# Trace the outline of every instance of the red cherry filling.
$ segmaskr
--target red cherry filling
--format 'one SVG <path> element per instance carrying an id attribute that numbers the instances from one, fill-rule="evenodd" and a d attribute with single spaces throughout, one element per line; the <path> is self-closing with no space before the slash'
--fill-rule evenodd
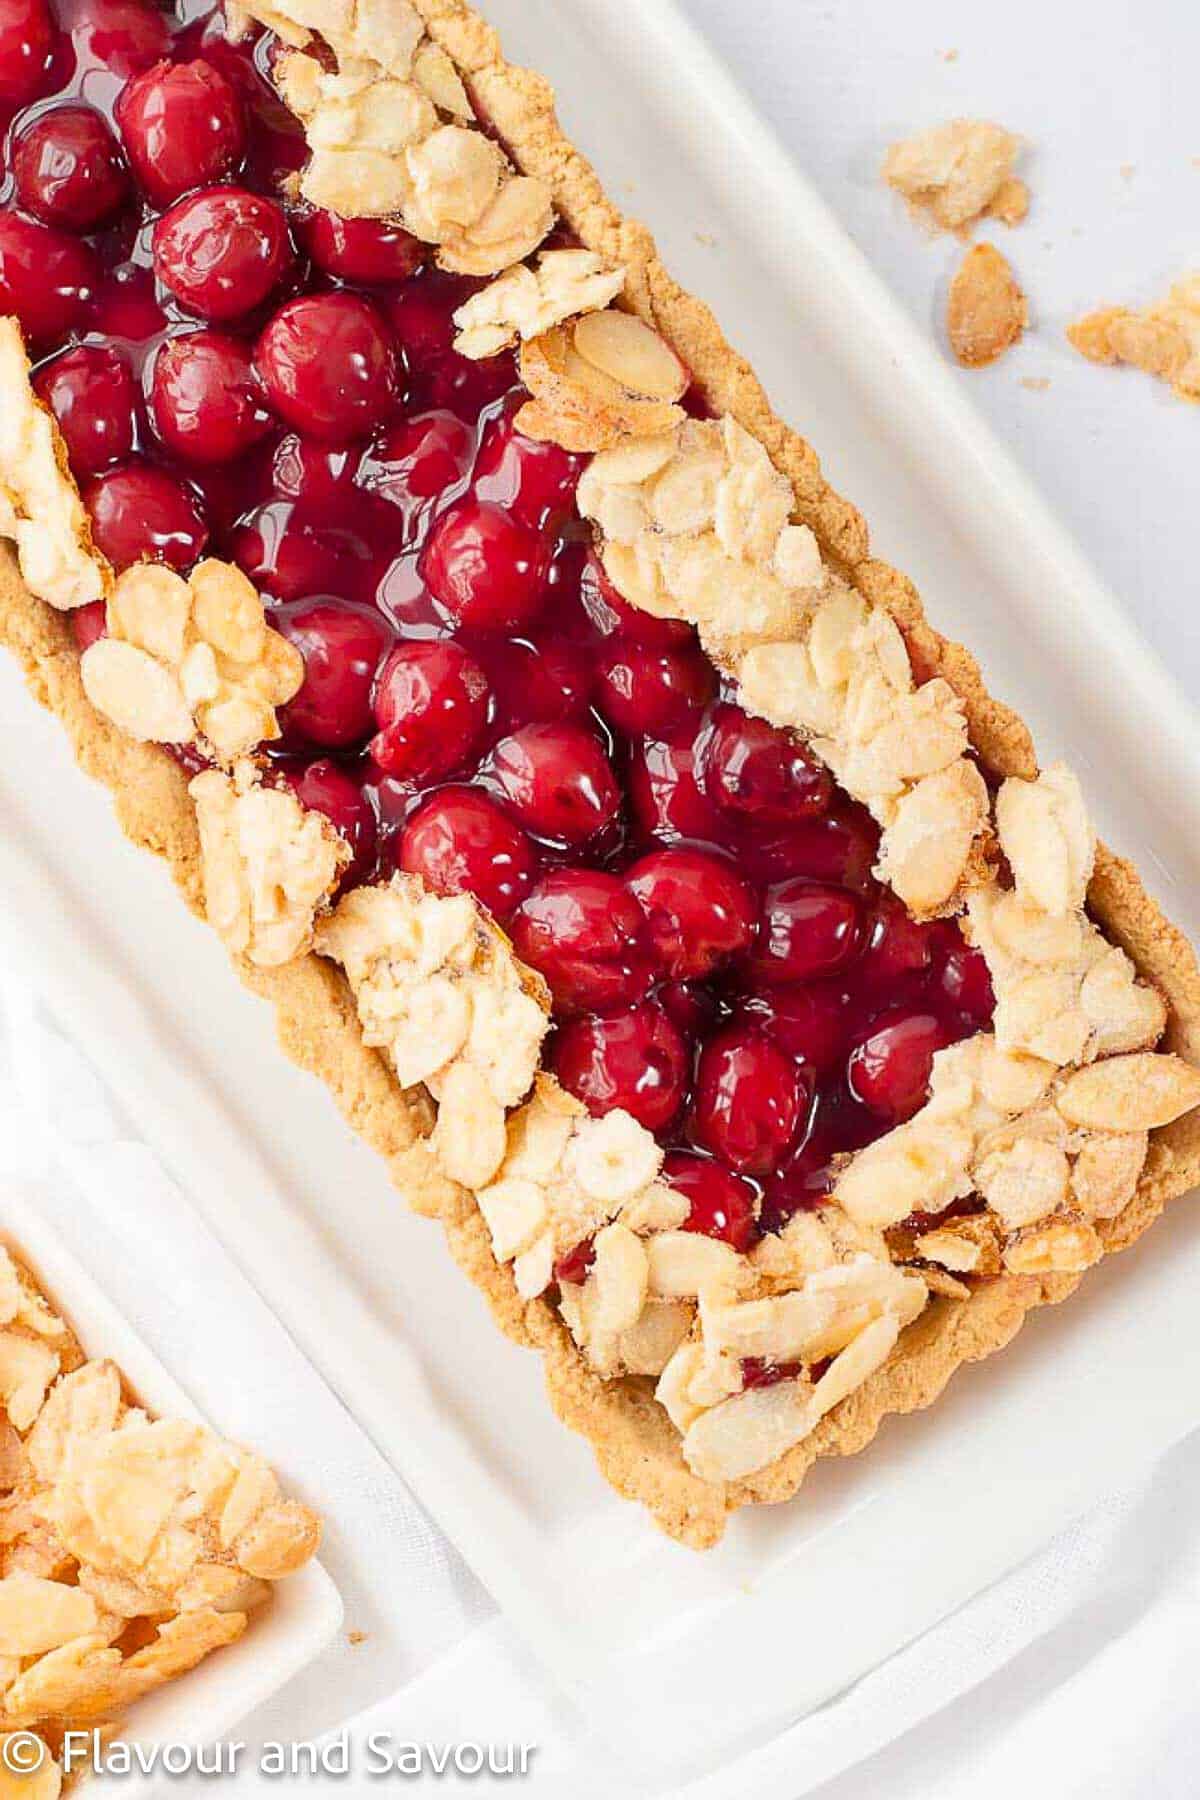
<path id="1" fill-rule="evenodd" d="M 186 461 L 203 466 L 231 462 L 246 452 L 271 429 L 271 419 L 247 352 L 240 340 L 216 331 L 200 331 L 166 341 L 155 359 L 151 388 L 151 408 L 157 432 L 167 450 Z"/>
<path id="2" fill-rule="evenodd" d="M 547 874 L 517 910 L 509 925 L 509 935 L 520 959 L 544 975 L 559 1012 L 605 1011 L 631 1003 L 645 994 L 652 980 L 653 969 L 640 908 L 617 876 L 590 869 L 558 869 Z"/>
<path id="3" fill-rule="evenodd" d="M 753 939 L 755 910 L 753 895 L 728 862 L 706 852 L 680 848 L 655 852 L 636 863 L 627 874 L 627 884 L 642 908 L 653 947 L 665 972 L 677 980 L 706 976 L 721 964 L 746 951 Z"/>
<path id="4" fill-rule="evenodd" d="M 186 571 L 211 546 L 246 571 L 306 664 L 302 690 L 282 711 L 283 737 L 263 747 L 266 775 L 327 816 L 353 849 L 342 887 L 405 869 L 439 892 L 472 891 L 509 931 L 518 956 L 547 980 L 555 1014 L 549 1054 L 565 1085 L 595 1112 L 624 1105 L 661 1137 L 670 1178 L 688 1194 L 691 1227 L 746 1246 L 828 1192 L 840 1156 L 871 1141 L 922 1104 L 934 1051 L 987 1023 L 994 1003 L 985 965 L 951 923 L 916 924 L 875 879 L 879 829 L 792 737 L 738 708 L 686 622 L 646 615 L 614 591 L 574 503 L 584 459 L 522 435 L 515 423 L 525 396 L 510 352 L 474 364 L 453 351 L 453 312 L 479 285 L 434 267 L 430 252 L 392 221 L 344 220 L 293 201 L 283 182 L 307 157 L 301 126 L 282 109 L 264 74 L 269 39 L 228 42 L 219 19 L 132 0 L 0 0 L 0 105 L 10 117 L 10 183 L 0 204 L 0 309 L 16 311 L 37 361 L 36 391 L 56 416 L 101 548 L 119 568 L 148 557 Z M 81 649 L 106 632 L 102 601 L 71 615 Z M 587 1238 L 558 1262 L 559 1281 L 585 1280 L 594 1250 Z M 788 1365 L 744 1368 L 748 1386 L 785 1378 Z"/>
<path id="5" fill-rule="evenodd" d="M 986 962 L 981 952 L 961 942 L 955 929 L 954 936 L 958 941 L 952 944 L 939 975 L 938 985 L 944 998 L 967 1019 L 972 1029 L 981 1029 L 991 1020 L 995 1004 L 994 993 Z"/>
<path id="6" fill-rule="evenodd" d="M 671 842 L 682 839 L 719 843 L 723 837 L 719 816 L 700 786 L 697 767 L 698 747 L 704 731 L 703 721 L 692 720 L 681 726 L 666 739 L 649 738 L 633 747 L 628 778 L 632 813 L 640 836 Z"/>
<path id="7" fill-rule="evenodd" d="M 796 1377 L 801 1372 L 802 1366 L 799 1362 L 785 1363 L 774 1363 L 761 1358 L 743 1358 L 741 1365 L 743 1388 L 747 1390 L 772 1386 L 784 1380 Z"/>
<path id="8" fill-rule="evenodd" d="M 511 513 L 530 526 L 539 528 L 549 515 L 569 508 L 586 459 L 566 452 L 553 443 L 529 439 L 517 430 L 510 413 L 496 417 L 487 424 L 480 440 L 473 485 L 478 497 Z"/>
<path id="9" fill-rule="evenodd" d="M 305 681 L 286 707 L 283 715 L 288 732 L 329 748 L 344 748 L 363 741 L 374 726 L 371 698 L 376 673 L 391 636 L 380 615 L 330 600 L 306 603 L 299 608 L 273 617 L 272 624 L 299 649 L 305 663 Z"/>
<path id="10" fill-rule="evenodd" d="M 155 271 L 159 279 L 184 306 L 205 318 L 222 321 L 238 317 L 260 305 L 278 283 L 291 259 L 291 246 L 284 214 L 276 203 L 238 187 L 210 187 L 180 200 L 156 222 L 152 239 Z"/>
<path id="11" fill-rule="evenodd" d="M 759 1234 L 755 1208 L 755 1191 L 752 1185 L 718 1163 L 688 1152 L 672 1152 L 664 1160 L 662 1178 L 689 1201 L 690 1211 L 684 1229 L 719 1239 L 744 1252 L 752 1247 Z"/>
<path id="12" fill-rule="evenodd" d="M 631 736 L 643 732 L 653 734 L 668 730 L 704 707 L 717 687 L 715 670 L 698 648 L 687 646 L 664 650 L 627 642 L 606 653 L 600 665 L 597 705 L 610 724 Z"/>
<path id="13" fill-rule="evenodd" d="M 850 1093 L 891 1126 L 902 1122 L 916 1113 L 927 1097 L 934 1053 L 952 1040 L 943 1022 L 934 1014 L 924 1010 L 900 1011 L 882 1015 L 850 1056 L 847 1070 Z"/>
<path id="14" fill-rule="evenodd" d="M 95 256 L 87 244 L 39 222 L 11 212 L 0 214 L 0 313 L 14 313 L 31 345 L 40 349 L 58 343 L 83 324 L 88 305 L 98 287 L 100 271 Z"/>
<path id="15" fill-rule="evenodd" d="M 45 83 L 54 41 L 54 29 L 46 0 L 6 0 L 0 14 L 0 104 L 11 106 L 23 105 L 41 91 Z"/>
<path id="16" fill-rule="evenodd" d="M 429 781 L 460 768 L 483 734 L 487 719 L 489 692 L 487 678 L 477 662 L 456 643 L 438 641 L 397 646 L 381 672 L 373 710 L 380 729 L 370 745 L 373 758 L 387 774 L 416 781 Z"/>
<path id="17" fill-rule="evenodd" d="M 154 204 L 165 207 L 191 188 L 213 183 L 232 171 L 240 161 L 245 147 L 245 127 L 241 100 L 228 78 L 209 62 L 201 59 L 184 63 L 160 63 L 131 79 L 118 97 L 115 112 L 128 157 L 139 184 Z"/>
<path id="18" fill-rule="evenodd" d="M 350 486 L 320 502 L 275 499 L 245 514 L 230 538 L 230 554 L 257 587 L 279 601 L 333 594 L 360 601 L 373 601 L 380 570 L 389 553 L 387 530 L 391 514 L 381 523 L 373 498 Z"/>
<path id="19" fill-rule="evenodd" d="M 738 1007 L 739 1016 L 760 1027 L 791 1059 L 808 1066 L 822 1076 L 830 1073 L 844 1056 L 850 1025 L 850 1004 L 844 989 L 834 982 L 768 988 L 747 998 Z"/>
<path id="20" fill-rule="evenodd" d="M 490 676 L 496 702 L 496 727 L 505 733 L 522 724 L 587 717 L 592 687 L 592 671 L 583 653 L 566 642 L 545 636 L 535 645 L 486 638 L 477 648 Z"/>
<path id="21" fill-rule="evenodd" d="M 407 527 L 420 518 L 467 474 L 474 450 L 474 436 L 468 427 L 452 413 L 441 409 L 415 416 L 388 428 L 372 446 L 363 471 L 363 485 L 402 511 Z"/>
<path id="22" fill-rule="evenodd" d="M 805 981 L 832 974 L 846 968 L 861 952 L 864 930 L 861 902 L 849 891 L 801 879 L 779 883 L 766 890 L 753 962 L 755 973 L 765 980 L 780 982 Z"/>
<path id="23" fill-rule="evenodd" d="M 71 31 L 80 59 L 99 63 L 107 73 L 122 79 L 145 69 L 167 54 L 170 43 L 167 15 L 151 0 L 59 0 L 61 15 Z"/>
<path id="24" fill-rule="evenodd" d="M 505 918 L 528 892 L 536 875 L 536 857 L 528 838 L 502 807 L 475 788 L 454 785 L 440 790 L 414 813 L 401 832 L 398 863 L 405 872 L 421 876 L 434 891 L 445 894 L 469 892 L 498 917 Z"/>
<path id="25" fill-rule="evenodd" d="M 283 777 L 303 806 L 324 814 L 349 845 L 353 858 L 342 874 L 342 887 L 370 879 L 376 856 L 376 820 L 368 800 L 352 777 L 331 759 L 323 758 L 295 770 L 287 770 Z"/>
<path id="26" fill-rule="evenodd" d="M 541 837 L 567 847 L 583 845 L 616 820 L 622 802 L 618 785 L 599 740 L 583 726 L 566 722 L 529 724 L 501 740 L 491 755 L 490 769 L 497 788 L 527 829 Z"/>
<path id="27" fill-rule="evenodd" d="M 861 977 L 886 989 L 894 988 L 906 977 L 918 977 L 929 969 L 933 956 L 938 926 L 917 923 L 890 891 L 879 894 L 867 930 L 866 946 L 861 965 Z"/>
<path id="28" fill-rule="evenodd" d="M 273 409 L 295 429 L 328 442 L 343 443 L 368 434 L 390 414 L 397 396 L 397 367 L 393 345 L 380 316 L 367 301 L 345 292 L 303 296 L 287 303 L 272 318 L 259 339 L 256 356 L 260 373 Z"/>
<path id="29" fill-rule="evenodd" d="M 361 452 L 357 447 L 333 449 L 321 444 L 308 441 L 296 434 L 288 434 L 279 440 L 272 452 L 269 475 L 270 485 L 278 496 L 326 503 L 353 496 L 355 479 L 361 464 Z"/>
<path id="30" fill-rule="evenodd" d="M 583 1284 L 595 1260 L 595 1246 L 593 1236 L 583 1240 L 558 1259 L 554 1265 L 554 1278 L 561 1283 Z"/>
<path id="31" fill-rule="evenodd" d="M 698 1141 L 731 1168 L 745 1174 L 764 1175 L 781 1165 L 798 1134 L 811 1096 L 811 1076 L 763 1034 L 743 1026 L 731 1028 L 710 1039 L 702 1051 L 697 1069 L 694 1129 Z"/>
<path id="32" fill-rule="evenodd" d="M 789 734 L 732 706 L 719 707 L 703 757 L 706 792 L 713 803 L 764 821 L 788 822 L 824 812 L 834 791 L 831 775 Z"/>
<path id="33" fill-rule="evenodd" d="M 651 1132 L 664 1131 L 678 1116 L 686 1098 L 690 1068 L 689 1048 L 676 1026 L 653 1001 L 645 1001 L 629 1010 L 604 1017 L 588 1017 L 568 1020 L 557 1033 L 552 1052 L 553 1068 L 563 1086 L 597 1116 L 619 1108 L 627 1111 Z"/>
<path id="34" fill-rule="evenodd" d="M 35 391 L 54 414 L 65 442 L 71 467 L 77 477 L 85 477 L 129 456 L 134 446 L 138 396 L 132 373 L 120 354 L 111 346 L 87 345 L 67 352 L 42 368 L 34 380 Z"/>
<path id="35" fill-rule="evenodd" d="M 201 556 L 209 535 L 198 498 L 182 481 L 151 465 L 135 460 L 95 478 L 83 491 L 83 501 L 90 517 L 95 545 L 119 571 L 140 560 L 159 561 L 182 572 Z"/>
<path id="36" fill-rule="evenodd" d="M 100 600 L 73 610 L 69 615 L 74 640 L 81 656 L 95 642 L 107 634 L 106 601 Z"/>
<path id="37" fill-rule="evenodd" d="M 46 223 L 75 231 L 92 230 L 121 207 L 129 191 L 128 177 L 118 145 L 102 115 L 90 106 L 68 105 L 43 114 L 17 135 L 13 148 L 12 165 L 17 196 L 22 206 Z"/>
<path id="38" fill-rule="evenodd" d="M 516 632 L 531 624 L 542 608 L 546 590 L 547 546 L 536 532 L 496 506 L 465 498 L 440 515 L 430 534 L 419 565 L 422 579 L 456 624 L 477 631 Z"/>
<path id="39" fill-rule="evenodd" d="M 348 219 L 319 209 L 299 224 L 298 235 L 305 251 L 322 270 L 346 281 L 368 285 L 400 283 L 413 273 L 427 255 L 427 248 L 395 222 L 369 219 Z"/>
<path id="40" fill-rule="evenodd" d="M 581 576 L 580 596 L 583 607 L 595 631 L 604 638 L 619 633 L 629 640 L 649 648 L 667 650 L 696 643 L 695 631 L 686 622 L 653 616 L 627 603 L 609 581 L 597 557 L 592 554 L 587 557 Z"/>

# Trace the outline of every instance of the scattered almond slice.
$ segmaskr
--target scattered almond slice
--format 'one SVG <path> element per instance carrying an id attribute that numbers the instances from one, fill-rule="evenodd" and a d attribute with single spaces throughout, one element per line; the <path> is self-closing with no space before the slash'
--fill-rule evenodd
<path id="1" fill-rule="evenodd" d="M 947 308 L 947 330 L 951 346 L 959 363 L 966 368 L 989 365 L 1020 339 L 1028 322 L 1027 301 L 1006 258 L 992 244 L 979 244 L 969 249 L 950 285 Z"/>
<path id="2" fill-rule="evenodd" d="M 1067 328 L 1068 339 L 1088 360 L 1106 364 L 1126 363 L 1169 383 L 1180 398 L 1200 401 L 1200 275 L 1189 275 L 1174 284 L 1163 301 L 1142 310 L 1114 306 L 1089 314 Z"/>
<path id="3" fill-rule="evenodd" d="M 883 180 L 906 199 L 913 211 L 935 228 L 965 234 L 985 213 L 1014 225 L 1027 215 L 1029 192 L 1013 172 L 1021 150 L 1021 139 L 997 125 L 984 121 L 958 119 L 928 129 L 890 147 L 882 168 Z"/>

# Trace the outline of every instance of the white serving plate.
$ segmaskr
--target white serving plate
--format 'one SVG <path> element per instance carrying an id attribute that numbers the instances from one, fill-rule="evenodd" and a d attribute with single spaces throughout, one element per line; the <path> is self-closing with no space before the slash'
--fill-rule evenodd
<path id="1" fill-rule="evenodd" d="M 105 796 L 78 777 L 57 727 L 23 698 L 13 669 L 0 662 L 0 812 L 9 913 L 46 992 L 242 1268 L 471 1562 L 563 1688 L 626 1749 L 640 1773 L 703 1774 L 830 1696 L 1033 1550 L 1100 1491 L 1200 1422 L 1200 1239 L 1182 1202 L 1137 1251 L 1095 1271 L 1069 1307 L 1035 1317 L 1007 1354 L 961 1375 L 929 1414 L 888 1423 L 867 1455 L 816 1469 L 796 1503 L 738 1515 L 722 1548 L 701 1559 L 667 1542 L 599 1481 L 586 1448 L 552 1420 L 535 1360 L 500 1338 L 431 1226 L 406 1214 L 374 1156 L 344 1128 L 327 1099 L 279 1055 L 267 1011 L 235 986 L 218 943 L 171 896 L 165 876 L 118 837 Z M 1200 735 L 1195 714 L 967 401 L 931 346 L 905 319 L 822 204 L 667 0 L 488 0 L 511 55 L 542 67 L 557 83 L 565 122 L 619 200 L 651 221 L 674 273 L 714 304 L 738 347 L 752 356 L 781 412 L 813 437 L 834 480 L 871 519 L 877 546 L 919 581 L 933 620 L 977 650 L 994 691 L 1020 705 L 1047 756 L 1064 754 L 1082 771 L 1105 836 L 1133 856 L 1174 919 L 1200 933 Z"/>
<path id="2" fill-rule="evenodd" d="M 342 1625 L 343 1611 L 340 1595 L 323 1567 L 315 1560 L 276 1587 L 269 1603 L 253 1620 L 241 1639 L 132 1707 L 123 1736 L 128 1743 L 200 1745 L 223 1740 L 240 1720 L 269 1699 L 324 1650 Z M 17 1183 L 0 1181 L 0 1241 L 20 1257 L 43 1286 L 52 1306 L 66 1318 L 89 1356 L 114 1359 L 139 1402 L 160 1416 L 206 1421 L 183 1389 L 104 1294 Z"/>

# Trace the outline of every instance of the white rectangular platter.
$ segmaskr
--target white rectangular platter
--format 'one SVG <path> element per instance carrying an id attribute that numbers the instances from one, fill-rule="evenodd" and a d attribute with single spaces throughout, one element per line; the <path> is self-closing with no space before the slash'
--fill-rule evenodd
<path id="1" fill-rule="evenodd" d="M 329 1101 L 280 1057 L 266 1011 L 237 988 L 218 943 L 172 897 L 164 874 L 119 839 L 105 797 L 76 774 L 61 735 L 0 664 L 0 813 L 9 915 L 61 1016 L 71 1021 L 150 1141 L 289 1329 L 467 1556 L 557 1679 L 595 1719 L 620 1719 L 622 1747 L 640 1773 L 699 1774 L 824 1700 L 1022 1558 L 1098 1493 L 1200 1421 L 1200 1231 L 1183 1201 L 1137 1251 L 1098 1270 L 1067 1308 L 1034 1318 L 1008 1353 L 960 1377 L 928 1415 L 888 1423 L 867 1455 L 818 1469 L 793 1505 L 737 1516 L 725 1545 L 702 1559 L 669 1543 L 603 1487 L 586 1449 L 551 1418 L 535 1360 L 502 1340 L 430 1225 L 408 1215 L 375 1159 L 342 1125 Z M 673 272 L 715 306 L 736 346 L 752 357 L 781 413 L 812 437 L 834 482 L 866 512 L 878 550 L 916 578 L 935 623 L 971 642 L 995 692 L 1022 708 L 1046 756 L 1065 754 L 1082 772 L 1106 838 L 1134 857 L 1174 919 L 1200 931 L 1200 733 L 1195 715 L 856 250 L 666 0 L 489 0 L 511 56 L 538 65 L 557 83 L 564 120 L 617 199 L 653 224 Z"/>

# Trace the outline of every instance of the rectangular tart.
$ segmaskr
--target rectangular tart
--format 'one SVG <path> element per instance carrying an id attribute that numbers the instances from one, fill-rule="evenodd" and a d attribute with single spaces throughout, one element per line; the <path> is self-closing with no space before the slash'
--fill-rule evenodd
<path id="1" fill-rule="evenodd" d="M 277 1582 L 306 1564 L 318 1546 L 321 1522 L 309 1508 L 284 1496 L 274 1475 L 261 1459 L 192 1421 L 158 1417 L 141 1407 L 114 1361 L 90 1355 L 19 1257 L 0 1245 L 0 1758 L 20 1793 L 50 1800 L 60 1791 L 64 1736 L 99 1731 L 111 1738 L 136 1702 L 241 1637 Z M 75 1738 L 67 1768 L 78 1767 L 80 1738 Z"/>
<path id="2" fill-rule="evenodd" d="M 1033 1307 L 1065 1298 L 1103 1254 L 1128 1246 L 1200 1172 L 1200 973 L 1130 864 L 1097 843 L 1071 771 L 1039 767 L 1023 721 L 987 693 L 971 655 L 935 632 L 910 581 L 871 555 L 864 520 L 825 480 L 814 450 L 777 418 L 753 373 L 560 131 L 546 82 L 505 62 L 492 29 L 458 0 L 226 0 L 225 19 L 189 20 L 123 66 L 113 125 L 74 121 L 66 188 L 47 179 L 35 136 L 67 128 L 19 114 L 11 142 L 22 213 L 0 218 L 0 519 L 0 632 L 134 839 L 166 857 L 185 899 L 221 932 L 241 979 L 274 1006 L 285 1052 L 324 1083 L 416 1209 L 436 1219 L 506 1334 L 541 1353 L 554 1410 L 590 1441 L 606 1478 L 685 1544 L 710 1547 L 738 1506 L 789 1499 L 817 1457 L 862 1450 L 887 1415 L 928 1406 L 957 1368 L 1005 1345 Z M 88 226 L 147 206 L 154 228 L 117 253 Z M 121 411 L 126 353 L 145 366 L 150 419 Z M 62 259 L 53 304 L 25 277 L 32 251 Z M 384 509 L 385 574 L 366 525 Z M 42 88 L 58 81 L 49 13 Z M 112 56 L 77 28 L 77 54 Z"/>

